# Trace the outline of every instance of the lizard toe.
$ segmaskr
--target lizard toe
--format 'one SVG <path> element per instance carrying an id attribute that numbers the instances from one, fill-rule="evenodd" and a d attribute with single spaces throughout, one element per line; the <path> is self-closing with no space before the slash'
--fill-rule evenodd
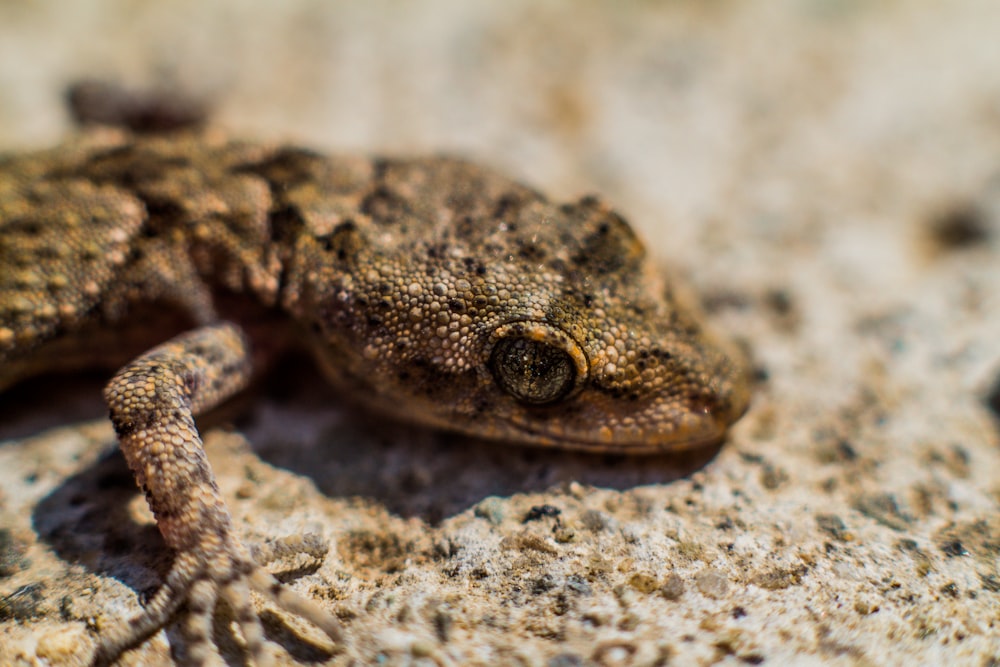
<path id="1" fill-rule="evenodd" d="M 256 665 L 264 667 L 274 664 L 274 657 L 268 650 L 261 622 L 251 597 L 251 589 L 280 609 L 309 621 L 337 643 L 342 643 L 343 637 L 339 622 L 332 613 L 286 587 L 258 563 L 294 553 L 304 553 L 315 556 L 325 553 L 318 539 L 308 537 L 277 541 L 278 548 L 268 547 L 253 550 L 257 558 L 250 558 L 250 551 L 237 541 L 227 540 L 215 549 L 197 549 L 178 555 L 163 585 L 140 613 L 103 635 L 91 660 L 91 667 L 101 667 L 112 664 L 122 653 L 141 644 L 180 614 L 184 615 L 181 628 L 185 641 L 185 664 L 201 665 L 206 663 L 217 646 L 212 637 L 212 622 L 217 603 L 220 599 L 229 605 L 244 641 L 245 649 Z"/>

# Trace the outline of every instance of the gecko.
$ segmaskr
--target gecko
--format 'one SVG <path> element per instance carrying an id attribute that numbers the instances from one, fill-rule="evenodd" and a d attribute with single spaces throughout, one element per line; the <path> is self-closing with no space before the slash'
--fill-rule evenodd
<path id="1" fill-rule="evenodd" d="M 0 391 L 36 374 L 99 366 L 114 374 L 103 392 L 117 441 L 174 560 L 161 586 L 137 615 L 99 632 L 90 664 L 106 665 L 183 616 L 191 664 L 203 664 L 212 653 L 211 622 L 217 601 L 230 604 L 250 656 L 261 666 L 272 662 L 249 592 L 312 623 L 338 643 L 345 637 L 333 612 L 281 585 L 263 566 L 283 553 L 325 554 L 325 545 L 298 535 L 253 550 L 240 539 L 203 448 L 195 417 L 240 392 L 284 348 L 308 349 L 331 382 L 346 396 L 396 418 L 497 442 L 627 454 L 679 450 L 719 443 L 747 407 L 750 390 L 748 363 L 734 345 L 713 334 L 648 255 L 641 240 L 622 216 L 594 195 L 561 203 L 483 166 L 444 156 L 385 158 L 328 155 L 295 146 L 234 140 L 184 121 L 179 122 L 150 132 L 115 126 L 85 132 L 52 149 L 0 156 Z"/>

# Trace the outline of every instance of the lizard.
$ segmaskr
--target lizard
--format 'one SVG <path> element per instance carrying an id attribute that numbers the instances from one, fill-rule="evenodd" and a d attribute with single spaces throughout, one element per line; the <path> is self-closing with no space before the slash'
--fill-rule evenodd
<path id="1" fill-rule="evenodd" d="M 85 132 L 52 149 L 0 156 L 0 391 L 36 374 L 100 365 L 116 372 L 103 391 L 118 444 L 175 558 L 159 590 L 136 616 L 99 634 L 91 664 L 110 664 L 184 613 L 191 663 L 202 664 L 212 652 L 211 619 L 220 598 L 231 605 L 251 657 L 260 665 L 271 661 L 249 591 L 317 626 L 338 643 L 345 639 L 333 613 L 278 583 L 262 566 L 282 550 L 323 555 L 325 546 L 301 536 L 251 551 L 239 538 L 206 456 L 194 417 L 240 392 L 278 350 L 295 345 L 310 350 L 330 381 L 346 395 L 396 418 L 498 442 L 628 454 L 679 450 L 719 443 L 747 407 L 751 385 L 745 355 L 706 328 L 697 309 L 678 297 L 676 285 L 657 269 L 629 222 L 595 195 L 561 203 L 485 167 L 452 157 L 364 157 L 327 155 L 297 146 L 232 140 L 184 121 L 150 133 L 123 126 Z"/>

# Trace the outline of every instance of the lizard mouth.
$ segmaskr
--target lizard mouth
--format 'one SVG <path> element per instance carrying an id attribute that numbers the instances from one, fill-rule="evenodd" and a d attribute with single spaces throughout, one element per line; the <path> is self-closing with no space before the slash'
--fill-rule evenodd
<path id="1" fill-rule="evenodd" d="M 527 444 L 602 453 L 637 454 L 658 454 L 678 452 L 716 445 L 724 441 L 728 427 L 746 412 L 749 403 L 746 391 L 725 395 L 718 400 L 689 405 L 687 410 L 680 410 L 670 417 L 652 421 L 660 425 L 654 428 L 644 428 L 634 422 L 630 424 L 615 423 L 612 417 L 602 418 L 594 414 L 588 421 L 592 426 L 588 428 L 574 427 L 559 418 L 539 419 L 539 414 L 529 415 L 511 414 L 503 416 L 500 421 L 509 429 L 510 435 Z"/>
<path id="2" fill-rule="evenodd" d="M 589 432 L 580 431 L 564 432 L 554 429 L 547 429 L 510 419 L 504 420 L 523 442 L 534 445 L 599 453 L 642 454 L 661 454 L 666 452 L 683 451 L 717 444 L 723 440 L 729 420 L 715 419 L 709 414 L 707 419 L 699 420 L 698 426 L 664 431 L 641 432 L 636 430 L 615 431 L 605 426 Z"/>

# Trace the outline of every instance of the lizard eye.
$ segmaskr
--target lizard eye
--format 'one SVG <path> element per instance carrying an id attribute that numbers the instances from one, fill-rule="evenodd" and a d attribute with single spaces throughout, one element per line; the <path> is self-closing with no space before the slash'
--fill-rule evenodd
<path id="1" fill-rule="evenodd" d="M 533 405 L 542 405 L 552 403 L 566 397 L 582 384 L 587 372 L 587 360 L 579 346 L 562 331 L 543 324 L 527 322 L 518 322 L 501 327 L 493 334 L 496 340 L 491 353 L 489 365 L 495 380 L 502 389 L 520 402 Z"/>

